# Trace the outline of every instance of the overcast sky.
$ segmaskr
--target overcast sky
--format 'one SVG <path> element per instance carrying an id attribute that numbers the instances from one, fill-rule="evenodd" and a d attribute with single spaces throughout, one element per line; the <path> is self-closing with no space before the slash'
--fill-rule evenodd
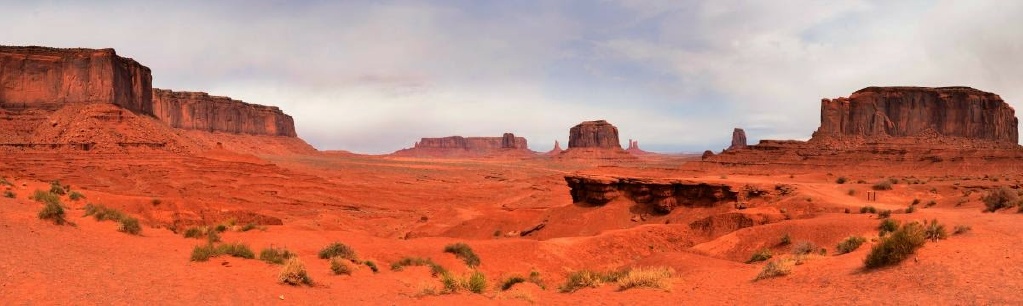
<path id="1" fill-rule="evenodd" d="M 1017 109 L 1023 104 L 1023 1 L 734 1 L 730 0 L 458 1 L 0 1 L 0 44 L 66 47 L 111 48 L 152 68 L 154 87 L 178 90 L 203 91 L 259 104 L 277 106 L 295 118 L 298 135 L 321 150 L 340 149 L 363 153 L 386 153 L 410 146 L 421 137 L 466 136 L 498 136 L 507 131 L 526 137 L 532 150 L 548 151 L 557 139 L 566 144 L 570 127 L 584 120 L 605 119 L 618 127 L 623 145 L 635 138 L 646 151 L 693 152 L 727 147 L 733 127 L 744 127 L 750 139 L 807 139 L 819 124 L 820 99 L 845 96 L 862 87 L 896 85 L 935 86 L 965 85 L 998 94 Z"/>

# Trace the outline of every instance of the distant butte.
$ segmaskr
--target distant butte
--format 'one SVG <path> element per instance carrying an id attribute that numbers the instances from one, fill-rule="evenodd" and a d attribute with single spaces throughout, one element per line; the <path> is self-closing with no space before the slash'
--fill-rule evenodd
<path id="1" fill-rule="evenodd" d="M 462 157 L 500 155 L 516 155 L 525 156 L 535 154 L 528 149 L 527 140 L 522 137 L 517 137 L 512 133 L 505 133 L 500 137 L 471 137 L 453 136 L 438 138 L 423 138 L 411 148 L 396 151 L 393 155 L 404 156 L 431 157 Z"/>

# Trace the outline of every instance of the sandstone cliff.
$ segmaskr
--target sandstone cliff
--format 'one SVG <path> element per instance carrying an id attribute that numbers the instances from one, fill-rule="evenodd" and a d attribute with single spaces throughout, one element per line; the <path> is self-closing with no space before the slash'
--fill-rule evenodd
<path id="1" fill-rule="evenodd" d="M 152 114 L 151 98 L 152 90 L 150 69 L 131 59 L 118 56 L 113 49 L 66 49 L 30 46 L 24 47 L 0 46 L 0 108 L 16 110 L 28 108 L 54 110 L 68 104 L 99 103 L 112 103 L 137 113 Z"/>
<path id="2" fill-rule="evenodd" d="M 573 202 L 589 205 L 603 205 L 623 196 L 639 204 L 651 205 L 654 210 L 660 213 L 668 213 L 679 206 L 712 206 L 724 203 L 736 203 L 740 197 L 740 192 L 732 186 L 725 184 L 667 179 L 662 180 L 630 177 L 604 177 L 584 175 L 569 175 L 564 178 L 571 190 Z"/>
<path id="3" fill-rule="evenodd" d="M 614 126 L 604 120 L 599 120 L 595 121 L 585 121 L 571 128 L 570 132 L 568 148 L 592 148 L 613 149 L 622 150 L 619 140 L 618 129 Z"/>
<path id="4" fill-rule="evenodd" d="M 935 137 L 954 137 L 976 140 L 1012 143 L 1018 143 L 1017 119 L 1012 108 L 997 95 L 967 87 L 941 87 L 937 88 L 915 87 L 868 87 L 855 92 L 847 98 L 823 99 L 821 105 L 821 126 L 814 134 L 814 140 L 837 138 Z"/>
<path id="5" fill-rule="evenodd" d="M 247 103 L 226 97 L 214 96 L 201 92 L 177 92 L 169 90 L 155 89 L 152 100 L 153 115 L 172 127 L 193 130 L 225 132 L 240 134 L 262 135 L 296 137 L 293 118 L 282 112 L 280 108 Z"/>

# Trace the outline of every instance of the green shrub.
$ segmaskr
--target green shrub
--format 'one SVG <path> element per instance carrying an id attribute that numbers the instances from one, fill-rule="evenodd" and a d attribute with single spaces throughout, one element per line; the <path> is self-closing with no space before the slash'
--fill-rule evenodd
<path id="1" fill-rule="evenodd" d="M 925 227 L 924 233 L 925 237 L 933 242 L 937 242 L 937 240 L 941 239 L 945 239 L 949 236 L 943 224 L 938 223 L 936 219 L 932 219 L 929 223 L 925 221 L 924 227 Z"/>
<path id="2" fill-rule="evenodd" d="M 783 235 L 779 243 L 779 245 L 783 245 L 782 246 L 791 244 L 791 237 L 789 233 L 787 233 Z"/>
<path id="3" fill-rule="evenodd" d="M 542 289 L 546 290 L 546 286 L 541 275 L 539 271 L 535 270 L 531 270 L 528 279 L 529 282 L 535 284 L 541 288 Z"/>
<path id="4" fill-rule="evenodd" d="M 994 190 L 985 195 L 982 199 L 986 207 L 986 211 L 993 212 L 1003 208 L 1013 207 L 1019 200 L 1017 193 L 1006 187 L 1001 187 Z"/>
<path id="5" fill-rule="evenodd" d="M 461 285 L 460 286 L 461 281 L 449 272 L 445 271 L 444 273 L 439 274 L 441 282 L 444 287 L 443 292 L 448 293 L 452 293 L 456 292 L 460 289 Z"/>
<path id="6" fill-rule="evenodd" d="M 885 219 L 881 221 L 878 227 L 880 237 L 895 231 L 898 230 L 899 226 L 898 222 L 894 220 L 890 219 Z"/>
<path id="7" fill-rule="evenodd" d="M 964 234 L 972 230 L 972 227 L 971 227 L 967 225 L 958 225 L 954 227 L 953 235 L 957 235 Z"/>
<path id="8" fill-rule="evenodd" d="M 924 205 L 927 207 L 931 207 L 936 205 L 937 204 L 935 200 L 931 200 L 929 201 Z"/>
<path id="9" fill-rule="evenodd" d="M 468 245 L 464 243 L 456 243 L 445 246 L 444 252 L 453 254 L 457 257 L 461 259 L 470 267 L 476 267 L 480 265 L 480 259 Z"/>
<path id="10" fill-rule="evenodd" d="M 258 226 L 254 223 L 247 223 L 246 225 L 242 226 L 239 230 L 243 232 L 245 232 L 258 228 Z"/>
<path id="11" fill-rule="evenodd" d="M 665 267 L 651 267 L 647 268 L 641 268 L 631 269 L 623 276 L 618 279 L 617 282 L 620 291 L 636 288 L 650 288 L 666 290 L 670 290 L 670 284 L 669 280 L 673 274 L 672 269 Z"/>
<path id="12" fill-rule="evenodd" d="M 878 191 L 887 190 L 892 190 L 892 184 L 891 182 L 886 180 L 887 181 L 882 181 L 875 184 L 872 187 L 873 190 L 880 190 Z"/>
<path id="13" fill-rule="evenodd" d="M 211 244 L 204 245 L 199 245 L 194 247 L 192 253 L 191 257 L 191 261 L 204 262 L 208 260 L 213 257 L 220 255 L 216 248 Z"/>
<path id="14" fill-rule="evenodd" d="M 60 200 L 59 196 L 53 193 L 40 190 L 35 190 L 32 199 L 38 202 L 46 204 L 60 204 Z"/>
<path id="15" fill-rule="evenodd" d="M 51 187 L 49 191 L 51 193 L 60 196 L 64 196 L 69 188 L 64 186 L 58 181 L 55 181 L 51 182 Z"/>
<path id="16" fill-rule="evenodd" d="M 506 291 L 510 289 L 515 285 L 521 283 L 526 282 L 526 278 L 523 277 L 518 275 L 512 275 L 501 281 L 501 285 L 500 287 L 502 291 Z"/>
<path id="17" fill-rule="evenodd" d="M 809 254 L 817 250 L 817 246 L 813 243 L 808 241 L 804 241 L 795 245 L 792 250 L 792 254 L 797 255 L 804 255 Z"/>
<path id="18" fill-rule="evenodd" d="M 876 213 L 877 211 L 877 209 L 871 206 L 863 206 L 865 207 L 861 207 L 860 211 L 861 215 L 863 213 Z"/>
<path id="19" fill-rule="evenodd" d="M 16 194 L 10 190 L 5 190 L 3 194 L 4 197 L 9 198 L 16 198 Z"/>
<path id="20" fill-rule="evenodd" d="M 5 186 L 3 185 L 10 186 L 14 187 L 14 184 L 9 181 L 5 178 L 4 177 L 0 177 L 0 186 Z"/>
<path id="21" fill-rule="evenodd" d="M 140 235 L 142 229 L 138 219 L 131 217 L 126 217 L 119 220 L 118 229 L 118 231 L 133 235 Z"/>
<path id="22" fill-rule="evenodd" d="M 765 265 L 761 272 L 755 277 L 754 281 L 757 281 L 769 278 L 778 277 L 782 276 L 787 275 L 791 272 L 792 264 L 789 260 L 774 260 Z"/>
<path id="23" fill-rule="evenodd" d="M 51 220 L 54 224 L 58 225 L 62 225 L 66 223 L 65 214 L 63 207 L 59 203 L 45 202 L 43 208 L 39 211 L 38 216 L 39 219 L 47 220 Z"/>
<path id="24" fill-rule="evenodd" d="M 916 205 L 920 203 L 922 201 L 920 200 L 921 199 L 915 198 L 910 205 Z"/>
<path id="25" fill-rule="evenodd" d="M 434 276 L 442 275 L 448 271 L 442 266 L 433 262 L 430 258 L 412 257 L 405 257 L 398 261 L 399 262 L 392 263 L 391 268 L 394 271 L 401 271 L 404 267 L 409 266 L 429 266 L 431 269 L 431 274 Z"/>
<path id="26" fill-rule="evenodd" d="M 219 224 L 214 227 L 214 230 L 219 233 L 223 233 L 223 232 L 227 231 L 228 228 L 227 225 L 223 224 Z"/>
<path id="27" fill-rule="evenodd" d="M 73 191 L 69 193 L 69 199 L 73 201 L 78 201 L 85 198 L 85 196 L 80 193 L 76 191 Z"/>
<path id="28" fill-rule="evenodd" d="M 603 282 L 601 275 L 599 273 L 589 270 L 579 270 L 569 274 L 564 284 L 559 287 L 559 291 L 563 293 L 569 293 L 574 292 L 580 289 L 589 287 L 592 288 L 598 288 Z"/>
<path id="29" fill-rule="evenodd" d="M 90 203 L 85 206 L 85 216 L 93 216 L 94 219 L 98 221 L 104 221 L 108 220 L 115 221 L 120 221 L 128 217 L 124 213 L 116 209 L 106 207 L 102 205 L 92 204 Z"/>
<path id="30" fill-rule="evenodd" d="M 859 236 L 850 236 L 841 241 L 836 247 L 836 253 L 839 255 L 849 253 L 859 248 L 866 240 L 866 238 Z"/>
<path id="31" fill-rule="evenodd" d="M 468 279 L 465 284 L 466 289 L 473 293 L 482 294 L 486 290 L 487 286 L 487 281 L 485 276 L 482 272 L 478 270 L 474 270 L 470 275 Z"/>
<path id="32" fill-rule="evenodd" d="M 836 183 L 839 184 L 845 184 L 847 182 L 847 178 L 843 176 L 836 179 Z"/>
<path id="33" fill-rule="evenodd" d="M 893 211 L 889 210 L 878 211 L 878 217 L 883 219 L 890 218 L 890 217 Z"/>
<path id="34" fill-rule="evenodd" d="M 198 227 L 191 227 L 187 229 L 186 229 L 183 235 L 186 238 L 193 238 L 198 239 L 202 238 L 205 234 L 204 230 Z"/>
<path id="35" fill-rule="evenodd" d="M 905 213 L 910 214 L 916 211 L 916 206 L 908 206 L 910 207 L 906 208 Z"/>
<path id="36" fill-rule="evenodd" d="M 312 285 L 312 280 L 308 275 L 304 265 L 297 257 L 294 257 L 289 259 L 284 265 L 278 275 L 278 281 L 282 283 L 294 286 L 301 285 Z"/>
<path id="37" fill-rule="evenodd" d="M 332 272 L 336 275 L 340 275 L 342 274 L 347 275 L 351 275 L 353 268 L 350 263 L 350 260 L 340 257 L 332 257 L 330 260 L 330 268 Z"/>
<path id="38" fill-rule="evenodd" d="M 906 259 L 911 255 L 919 248 L 923 246 L 927 239 L 924 233 L 924 228 L 918 223 L 912 222 L 904 225 L 887 237 L 882 237 L 879 243 L 874 245 L 864 261 L 865 267 L 870 269 L 897 264 Z"/>
<path id="39" fill-rule="evenodd" d="M 772 258 L 773 256 L 770 250 L 766 248 L 765 248 L 753 254 L 750 259 L 745 262 L 747 263 L 751 263 L 765 261 Z"/>
<path id="40" fill-rule="evenodd" d="M 217 253 L 246 259 L 254 259 L 255 255 L 253 251 L 246 245 L 241 243 L 226 243 L 217 246 L 216 249 Z"/>
<path id="41" fill-rule="evenodd" d="M 365 261 L 364 264 L 365 265 L 370 268 L 373 273 L 378 273 L 379 271 L 379 269 L 375 262 L 371 261 Z"/>
<path id="42" fill-rule="evenodd" d="M 354 261 L 358 259 L 357 258 L 354 250 L 348 246 L 339 242 L 335 242 L 322 249 L 319 253 L 319 259 L 328 259 L 334 257 L 340 257 Z"/>
<path id="43" fill-rule="evenodd" d="M 265 262 L 272 264 L 280 265 L 284 264 L 286 260 L 296 256 L 285 248 L 276 248 L 271 246 L 272 247 L 266 248 L 260 251 L 259 259 Z"/>

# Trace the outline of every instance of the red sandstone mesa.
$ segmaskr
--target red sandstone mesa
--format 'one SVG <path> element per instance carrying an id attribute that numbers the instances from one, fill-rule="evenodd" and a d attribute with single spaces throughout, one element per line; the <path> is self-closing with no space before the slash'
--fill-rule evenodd
<path id="1" fill-rule="evenodd" d="M 159 148 L 170 148 L 177 138 L 174 131 L 166 127 L 215 132 L 242 134 L 297 137 L 292 118 L 274 107 L 250 104 L 224 97 L 216 97 L 203 93 L 181 92 L 153 89 L 150 69 L 131 59 L 118 56 L 113 49 L 68 49 L 41 47 L 20 47 L 0 46 L 0 117 L 8 119 L 0 123 L 0 142 L 8 147 L 29 148 L 45 147 L 54 148 L 70 147 L 88 150 L 98 143 L 100 148 L 135 146 L 141 145 Z M 294 143 L 301 147 L 309 145 Z"/>
<path id="2" fill-rule="evenodd" d="M 178 92 L 161 89 L 154 89 L 153 100 L 153 111 L 155 116 L 172 127 L 185 129 L 226 132 L 240 134 L 280 136 L 297 137 L 293 118 L 276 107 L 251 104 L 225 97 L 214 96 L 201 92 Z"/>
<path id="3" fill-rule="evenodd" d="M 614 149 L 621 150 L 618 134 L 618 129 L 614 126 L 604 120 L 599 120 L 595 121 L 585 121 L 575 126 L 570 129 L 569 145 L 569 149 L 576 148 L 593 148 Z"/>
<path id="4" fill-rule="evenodd" d="M 1012 108 L 997 95 L 967 87 L 868 87 L 855 92 L 847 98 L 823 99 L 821 104 L 821 126 L 814 134 L 814 138 L 871 137 L 904 137 L 923 136 L 932 133 L 942 136 L 1011 143 L 1018 143 L 1017 119 Z"/>
<path id="5" fill-rule="evenodd" d="M 150 69 L 131 59 L 118 56 L 113 49 L 66 49 L 30 46 L 26 47 L 0 46 L 0 108 L 9 109 L 24 109 L 29 108 L 55 110 L 69 104 L 98 103 L 113 103 L 137 113 L 152 114 L 151 96 L 152 90 Z"/>
<path id="6" fill-rule="evenodd" d="M 413 148 L 453 149 L 459 149 L 469 151 L 481 151 L 501 149 L 523 149 L 527 148 L 527 142 L 525 138 L 521 137 L 516 137 L 511 133 L 506 133 L 501 137 L 472 137 L 452 136 L 440 138 L 422 138 Z"/>

